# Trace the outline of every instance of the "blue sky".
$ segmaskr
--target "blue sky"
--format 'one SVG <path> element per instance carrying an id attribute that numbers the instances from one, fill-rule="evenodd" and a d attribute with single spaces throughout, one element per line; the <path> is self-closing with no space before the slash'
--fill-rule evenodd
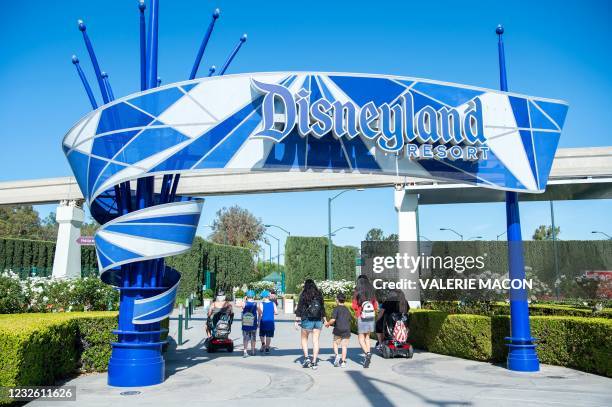
<path id="1" fill-rule="evenodd" d="M 509 89 L 515 92 L 567 100 L 570 108 L 561 140 L 561 147 L 610 146 L 609 115 L 612 110 L 612 79 L 610 75 L 612 25 L 612 3 L 604 1 L 440 2 L 435 7 L 427 2 L 289 2 L 285 1 L 247 2 L 161 1 L 159 73 L 165 84 L 186 79 L 213 8 L 220 7 L 222 14 L 203 60 L 201 75 L 211 63 L 220 66 L 243 32 L 250 36 L 228 73 L 283 70 L 316 70 L 394 74 L 434 79 L 493 88 L 498 88 L 498 75 L 495 25 L 504 23 Z M 138 22 L 137 1 L 55 1 L 32 0 L 25 2 L 6 2 L 0 15 L 0 38 L 4 38 L 0 63 L 0 136 L 4 142 L 0 163 L 0 181 L 72 175 L 59 145 L 66 130 L 89 110 L 89 104 L 69 59 L 76 52 L 91 81 L 94 77 L 75 20 L 84 19 L 103 69 L 109 72 L 115 95 L 122 96 L 138 90 Z M 279 223 L 297 235 L 323 235 L 326 231 L 326 199 L 332 192 L 323 192 L 213 197 L 207 199 L 202 224 L 207 224 L 217 208 L 238 204 L 247 208 L 268 223 Z M 392 189 L 375 189 L 347 194 L 335 201 L 334 227 L 353 225 L 356 229 L 339 232 L 336 243 L 357 245 L 370 227 L 380 227 L 389 233 L 397 231 Z M 439 227 L 452 227 L 468 236 L 494 237 L 505 229 L 504 204 L 442 205 L 421 207 L 421 233 L 431 239 L 453 239 L 454 235 L 439 231 Z M 556 220 L 564 239 L 589 239 L 594 228 L 612 233 L 609 201 L 557 202 Z M 550 222 L 548 202 L 522 204 L 523 234 L 529 238 L 537 225 Z M 54 206 L 39 207 L 44 215 Z"/>

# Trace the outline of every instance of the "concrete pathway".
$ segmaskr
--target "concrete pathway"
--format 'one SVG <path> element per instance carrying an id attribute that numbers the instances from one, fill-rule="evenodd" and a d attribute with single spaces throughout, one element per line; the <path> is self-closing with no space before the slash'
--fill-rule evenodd
<path id="1" fill-rule="evenodd" d="M 612 379 L 555 366 L 543 366 L 541 372 L 534 374 L 515 373 L 494 365 L 418 351 L 412 360 L 401 359 L 386 360 L 374 355 L 370 369 L 363 369 L 359 363 L 362 358 L 355 335 L 351 338 L 348 369 L 334 368 L 329 360 L 332 356 L 330 329 L 325 329 L 321 336 L 322 353 L 319 370 L 303 369 L 300 364 L 302 352 L 299 347 L 299 332 L 294 329 L 293 315 L 279 315 L 271 354 L 242 358 L 242 339 L 238 317 L 234 322 L 232 334 L 237 349 L 230 355 L 224 351 L 207 354 L 203 344 L 204 314 L 202 309 L 198 309 L 184 337 L 184 345 L 178 346 L 172 340 L 166 356 L 167 379 L 163 384 L 142 388 L 117 388 L 106 386 L 106 374 L 83 375 L 65 384 L 77 386 L 77 403 L 78 407 L 115 405 L 152 406 L 159 405 L 189 407 L 221 403 L 225 406 L 285 405 L 290 406 L 314 405 L 339 407 L 344 406 L 496 406 L 612 406 Z M 75 406 L 75 402 L 32 402 L 30 405 Z M 177 321 L 172 319 L 170 336 L 176 339 Z"/>

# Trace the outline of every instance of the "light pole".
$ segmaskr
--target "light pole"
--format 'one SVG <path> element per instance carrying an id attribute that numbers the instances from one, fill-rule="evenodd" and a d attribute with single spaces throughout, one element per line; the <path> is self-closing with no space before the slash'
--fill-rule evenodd
<path id="1" fill-rule="evenodd" d="M 507 233 L 507 231 L 505 231 L 497 235 L 496 236 L 496 240 L 499 240 L 500 237 Z"/>
<path id="2" fill-rule="evenodd" d="M 601 234 L 605 236 L 608 240 L 612 240 L 612 236 L 611 236 L 608 234 L 604 232 L 600 231 L 593 231 L 590 233 L 595 234 Z"/>
<path id="3" fill-rule="evenodd" d="M 276 240 L 277 242 L 277 270 L 280 274 L 280 239 L 266 232 L 264 234 Z"/>
<path id="4" fill-rule="evenodd" d="M 328 197 L 328 239 L 327 262 L 327 267 L 328 273 L 327 279 L 330 280 L 333 278 L 332 261 L 332 252 L 333 248 L 332 235 L 332 226 L 331 209 L 332 201 L 337 198 L 341 195 L 345 193 L 354 190 L 350 189 L 346 189 L 341 191 L 332 197 Z M 359 188 L 354 191 L 360 192 L 364 190 L 363 188 Z"/>
<path id="5" fill-rule="evenodd" d="M 464 236 L 453 229 L 449 228 L 440 228 L 441 231 L 449 231 L 455 234 L 460 237 L 461 241 L 465 240 L 464 239 Z"/>
<path id="6" fill-rule="evenodd" d="M 471 237 L 467 240 L 469 241 L 470 240 L 474 240 L 483 239 L 483 237 L 481 236 L 473 236 L 475 237 Z"/>
<path id="7" fill-rule="evenodd" d="M 264 240 L 264 241 L 269 247 L 269 263 L 270 269 L 271 271 L 272 261 L 272 247 L 271 243 L 267 240 Z"/>
<path id="8" fill-rule="evenodd" d="M 422 239 L 426 240 L 427 241 L 431 242 L 431 239 L 428 238 L 422 235 L 420 235 L 419 238 Z"/>
<path id="9" fill-rule="evenodd" d="M 277 225 L 271 224 L 266 224 L 263 226 L 267 227 L 265 228 L 274 227 L 279 229 L 286 233 L 289 237 L 291 234 L 289 231 L 282 227 Z"/>

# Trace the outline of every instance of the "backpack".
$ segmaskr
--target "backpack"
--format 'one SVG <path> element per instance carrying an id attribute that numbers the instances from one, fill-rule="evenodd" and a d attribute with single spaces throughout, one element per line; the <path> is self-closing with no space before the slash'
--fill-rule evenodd
<path id="1" fill-rule="evenodd" d="M 361 318 L 364 319 L 370 319 L 375 317 L 375 312 L 373 304 L 369 301 L 364 301 L 361 305 Z"/>
<path id="2" fill-rule="evenodd" d="M 255 314 L 252 309 L 253 307 L 252 305 L 247 312 L 246 308 L 245 306 L 245 311 L 243 311 L 242 318 L 242 326 L 250 328 L 256 326 L 256 318 Z"/>
<path id="3" fill-rule="evenodd" d="M 404 343 L 406 342 L 408 335 L 407 321 L 408 321 L 406 314 L 395 313 L 391 315 L 391 320 L 395 322 L 393 328 L 393 339 L 395 342 Z"/>
<path id="4" fill-rule="evenodd" d="M 219 320 L 215 326 L 215 334 L 214 336 L 218 338 L 225 338 L 229 335 L 230 331 L 230 326 L 228 318 L 224 314 Z"/>
<path id="5" fill-rule="evenodd" d="M 321 316 L 321 305 L 318 300 L 314 299 L 308 306 L 305 311 L 305 313 L 304 317 L 309 318 L 320 318 Z"/>

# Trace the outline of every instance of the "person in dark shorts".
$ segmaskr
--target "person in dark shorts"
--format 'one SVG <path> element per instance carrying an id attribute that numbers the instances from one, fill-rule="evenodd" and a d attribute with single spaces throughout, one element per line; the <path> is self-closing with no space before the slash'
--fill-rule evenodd
<path id="1" fill-rule="evenodd" d="M 336 306 L 332 312 L 331 319 L 325 322 L 325 327 L 333 326 L 333 348 L 335 356 L 334 361 L 334 367 L 347 368 L 346 356 L 347 358 L 347 350 L 351 334 L 350 326 L 352 317 L 348 309 L 344 304 L 346 298 L 343 293 L 339 293 L 336 297 Z M 339 355 L 339 346 L 341 346 L 341 358 Z"/>

